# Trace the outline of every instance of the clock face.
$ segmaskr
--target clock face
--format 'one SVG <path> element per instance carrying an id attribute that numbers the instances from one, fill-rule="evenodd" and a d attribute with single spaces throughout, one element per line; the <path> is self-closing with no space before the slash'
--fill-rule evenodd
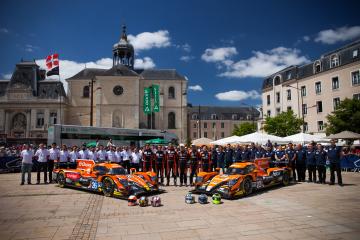
<path id="1" fill-rule="evenodd" d="M 119 85 L 115 86 L 113 89 L 113 93 L 116 95 L 121 95 L 123 92 L 123 87 Z"/>

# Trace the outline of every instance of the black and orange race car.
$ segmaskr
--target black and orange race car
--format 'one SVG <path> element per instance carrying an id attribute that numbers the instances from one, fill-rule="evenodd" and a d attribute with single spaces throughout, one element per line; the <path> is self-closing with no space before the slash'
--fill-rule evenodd
<path id="1" fill-rule="evenodd" d="M 251 194 L 253 190 L 261 189 L 263 188 L 280 184 L 285 185 L 289 184 L 291 173 L 291 169 L 287 167 L 269 167 L 269 159 L 263 158 L 265 159 L 257 159 L 253 162 L 241 162 L 232 164 L 224 174 L 218 174 L 214 176 L 214 172 L 199 172 L 196 179 L 194 193 L 201 193 L 210 194 L 219 193 L 224 198 L 231 199 Z"/>
<path id="2" fill-rule="evenodd" d="M 150 194 L 159 191 L 159 187 L 157 179 L 156 173 L 152 172 L 138 172 L 131 174 L 127 174 L 126 170 L 121 165 L 110 163 L 96 163 L 92 160 L 83 160 L 79 159 L 77 162 L 77 169 L 57 169 L 53 170 L 53 179 L 55 179 L 60 187 L 68 186 L 96 192 L 101 192 L 106 196 L 113 197 L 126 198 L 130 195 L 134 195 L 138 196 L 146 194 Z"/>

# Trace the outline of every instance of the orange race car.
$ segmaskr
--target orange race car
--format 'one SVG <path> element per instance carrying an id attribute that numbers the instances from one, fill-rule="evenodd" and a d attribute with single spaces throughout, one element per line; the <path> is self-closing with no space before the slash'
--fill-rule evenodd
<path id="1" fill-rule="evenodd" d="M 159 191 L 159 188 L 156 173 L 152 172 L 139 172 L 132 174 L 127 174 L 126 170 L 121 166 L 117 164 L 107 163 L 96 163 L 92 160 L 78 160 L 77 161 L 77 169 L 55 169 L 53 172 L 53 180 L 55 178 L 60 187 L 68 186 L 96 192 L 101 192 L 106 196 L 113 197 L 126 198 L 130 195 L 135 195 L 137 196 L 151 193 Z"/>
<path id="2" fill-rule="evenodd" d="M 203 172 L 198 173 L 197 181 L 195 183 L 195 188 L 193 192 L 209 194 L 219 193 L 224 198 L 231 199 L 251 194 L 253 190 L 261 189 L 267 187 L 279 184 L 288 185 L 290 180 L 291 169 L 287 167 L 269 167 L 269 160 L 265 158 L 266 159 L 256 159 L 255 162 L 241 162 L 232 164 L 227 170 L 225 174 L 219 174 L 212 177 L 213 173 Z"/>

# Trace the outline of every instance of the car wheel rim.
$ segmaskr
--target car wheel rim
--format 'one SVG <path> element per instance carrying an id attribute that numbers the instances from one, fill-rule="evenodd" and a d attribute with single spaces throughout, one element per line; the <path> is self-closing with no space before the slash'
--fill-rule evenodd
<path id="1" fill-rule="evenodd" d="M 58 181 L 59 185 L 64 185 L 65 183 L 65 178 L 63 174 L 60 174 L 58 178 Z"/>

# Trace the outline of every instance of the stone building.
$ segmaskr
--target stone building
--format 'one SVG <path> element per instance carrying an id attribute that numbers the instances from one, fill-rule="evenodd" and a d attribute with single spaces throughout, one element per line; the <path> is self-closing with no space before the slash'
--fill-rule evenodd
<path id="1" fill-rule="evenodd" d="M 2 139 L 6 138 L 8 143 L 33 143 L 46 142 L 48 125 L 63 123 L 64 115 L 64 111 L 67 107 L 65 91 L 61 82 L 54 80 L 45 80 L 45 70 L 41 70 L 37 64 L 33 61 L 22 61 L 17 64 L 10 80 L 0 80 L 0 132 Z"/>
<path id="2" fill-rule="evenodd" d="M 303 131 L 309 133 L 324 134 L 324 126 L 327 121 L 326 116 L 335 110 L 341 101 L 347 98 L 355 98 L 360 99 L 360 39 L 333 51 L 320 56 L 320 58 L 303 66 L 290 66 L 264 79 L 262 93 L 262 107 L 264 116 L 274 116 L 291 108 L 297 116 L 304 119 Z"/>
<path id="3" fill-rule="evenodd" d="M 253 123 L 256 128 L 257 124 L 257 121 L 261 113 L 255 108 L 250 106 L 238 107 L 207 106 L 194 106 L 188 105 L 188 135 L 190 139 L 195 139 L 203 137 L 208 138 L 215 140 L 231 136 L 235 125 L 238 125 L 247 122 Z"/>
<path id="4" fill-rule="evenodd" d="M 122 34 L 119 42 L 113 46 L 113 66 L 109 69 L 104 69 L 86 68 L 75 75 L 67 79 L 68 85 L 68 98 L 69 102 L 68 113 L 66 119 L 66 124 L 87 126 L 91 125 L 99 127 L 142 128 L 148 128 L 157 129 L 174 133 L 178 136 L 180 142 L 184 142 L 187 137 L 187 120 L 186 116 L 187 96 L 187 79 L 183 76 L 173 69 L 150 69 L 146 70 L 134 69 L 134 48 L 127 39 L 126 29 L 124 26 Z M 160 89 L 160 112 L 153 113 L 152 115 L 145 115 L 143 111 L 143 106 L 144 88 L 149 87 L 154 84 L 159 85 Z"/>

